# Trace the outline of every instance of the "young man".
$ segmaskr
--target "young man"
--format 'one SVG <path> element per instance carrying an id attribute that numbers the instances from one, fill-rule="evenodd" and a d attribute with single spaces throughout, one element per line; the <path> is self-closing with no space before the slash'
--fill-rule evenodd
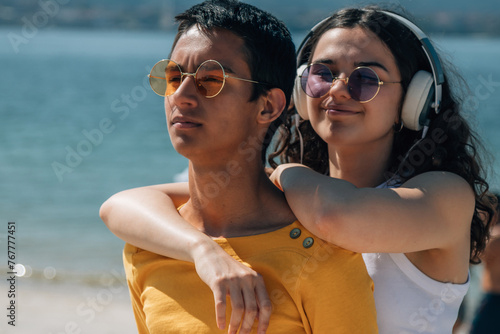
<path id="1" fill-rule="evenodd" d="M 261 157 L 268 142 L 282 113 L 289 103 L 295 71 L 294 47 L 287 28 L 271 15 L 247 4 L 229 0 L 204 1 L 176 17 L 180 24 L 169 60 L 162 60 L 154 66 L 150 75 L 151 86 L 155 92 L 165 97 L 165 110 L 170 137 L 176 151 L 189 159 L 189 198 L 178 213 L 195 228 L 212 237 L 225 252 L 262 275 L 272 304 L 272 312 L 267 329 L 269 333 L 376 333 L 376 317 L 372 291 L 373 286 L 360 255 L 339 248 L 314 237 L 297 222 L 283 195 L 266 176 Z M 216 320 L 212 291 L 198 276 L 199 265 L 162 256 L 127 244 L 124 251 L 124 262 L 139 333 L 213 333 L 225 326 Z M 247 333 L 253 330 L 265 331 L 267 324 L 257 326 L 253 317 L 244 317 L 239 327 L 242 313 L 227 308 L 227 318 L 231 317 L 229 332 Z M 234 310 L 236 300 L 248 299 L 253 294 L 243 291 L 242 295 L 228 293 Z M 270 306 L 260 304 L 256 306 L 259 312 L 270 312 Z"/>

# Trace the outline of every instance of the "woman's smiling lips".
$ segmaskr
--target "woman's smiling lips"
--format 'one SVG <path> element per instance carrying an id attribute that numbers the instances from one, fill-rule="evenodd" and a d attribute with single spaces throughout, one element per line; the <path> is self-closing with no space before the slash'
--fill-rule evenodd
<path id="1" fill-rule="evenodd" d="M 327 114 L 332 116 L 343 115 L 347 116 L 350 115 L 354 115 L 359 113 L 359 111 L 355 111 L 348 108 L 344 106 L 336 105 L 330 105 L 322 108 Z"/>

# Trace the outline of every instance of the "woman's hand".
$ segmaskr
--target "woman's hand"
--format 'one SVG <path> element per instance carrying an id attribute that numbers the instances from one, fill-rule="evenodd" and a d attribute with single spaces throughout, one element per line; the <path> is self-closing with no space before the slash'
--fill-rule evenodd
<path id="1" fill-rule="evenodd" d="M 274 168 L 270 167 L 265 167 L 264 170 L 267 176 L 270 177 L 270 175 L 274 172 Z"/>
<path id="2" fill-rule="evenodd" d="M 302 167 L 307 168 L 307 167 L 301 164 L 297 163 L 286 163 L 288 164 L 283 164 L 278 166 L 270 176 L 270 180 L 281 190 L 283 191 L 281 176 L 284 171 L 289 168 L 294 167 Z"/>
<path id="3" fill-rule="evenodd" d="M 250 333 L 255 320 L 258 319 L 258 333 L 265 333 L 269 324 L 269 320 L 272 310 L 272 305 L 267 292 L 262 276 L 250 268 L 234 259 L 217 244 L 213 243 L 200 246 L 193 252 L 193 256 L 196 270 L 201 279 L 208 285 L 213 292 L 215 301 L 216 317 L 217 324 L 220 329 L 224 329 L 226 322 L 226 297 L 229 295 L 232 309 L 231 317 L 229 322 L 228 333 L 236 333 L 241 324 L 240 334 Z"/>

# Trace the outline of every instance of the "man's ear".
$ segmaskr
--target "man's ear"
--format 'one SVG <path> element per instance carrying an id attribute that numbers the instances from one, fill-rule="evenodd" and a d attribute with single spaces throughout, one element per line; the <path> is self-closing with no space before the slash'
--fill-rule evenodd
<path id="1" fill-rule="evenodd" d="M 260 124 L 269 124 L 280 116 L 284 110 L 286 103 L 286 98 L 284 93 L 281 89 L 277 88 L 271 88 L 267 93 L 267 94 L 261 97 L 263 99 L 262 110 L 258 113 L 257 118 L 257 122 Z"/>

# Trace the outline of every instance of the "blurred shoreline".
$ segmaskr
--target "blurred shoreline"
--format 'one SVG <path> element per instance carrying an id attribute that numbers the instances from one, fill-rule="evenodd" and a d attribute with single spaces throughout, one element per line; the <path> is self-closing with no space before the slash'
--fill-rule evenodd
<path id="1" fill-rule="evenodd" d="M 102 276 L 100 284 L 84 284 L 70 280 L 56 280 L 25 278 L 19 277 L 16 282 L 16 312 L 15 327 L 8 325 L 6 319 L 0 326 L 2 333 L 31 333 L 48 334 L 71 333 L 127 334 L 137 333 L 135 322 L 127 288 L 124 278 L 114 277 L 112 272 Z"/>
<path id="2" fill-rule="evenodd" d="M 77 279 L 46 279 L 34 277 L 17 277 L 15 284 L 15 327 L 8 325 L 7 321 L 2 321 L 0 328 L 2 333 L 31 333 L 48 334 L 71 333 L 89 333 L 110 334 L 115 333 L 128 334 L 137 333 L 135 322 L 125 277 L 117 270 L 102 274 L 98 282 L 96 281 L 83 283 Z M 1 304 L 8 305 L 8 300 Z"/>

